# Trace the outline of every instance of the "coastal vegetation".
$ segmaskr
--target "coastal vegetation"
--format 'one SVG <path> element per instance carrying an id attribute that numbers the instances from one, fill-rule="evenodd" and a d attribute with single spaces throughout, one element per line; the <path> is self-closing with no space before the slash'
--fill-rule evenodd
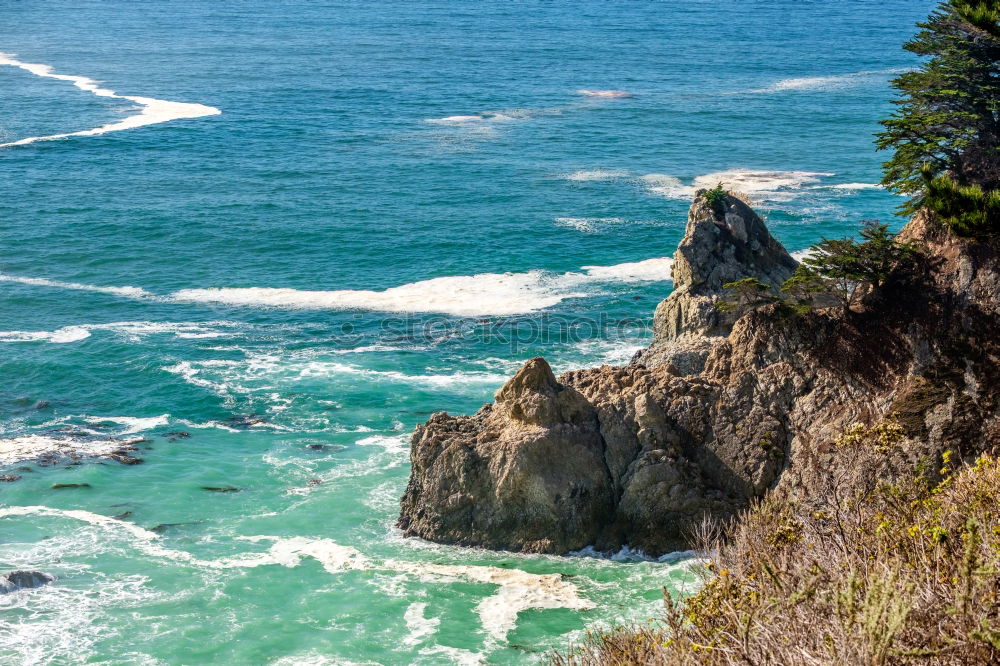
<path id="1" fill-rule="evenodd" d="M 850 238 L 826 239 L 812 247 L 795 272 L 782 286 L 782 292 L 789 296 L 796 306 L 808 306 L 831 299 L 839 303 L 845 312 L 863 296 L 876 293 L 893 277 L 910 275 L 921 252 L 915 244 L 898 240 L 886 225 L 873 221 L 862 221 L 859 241 Z"/>
<path id="2" fill-rule="evenodd" d="M 663 619 L 638 627 L 591 632 L 583 643 L 551 660 L 558 666 L 646 664 L 988 664 L 1000 659 L 1000 460 L 985 455 L 962 467 L 949 452 L 936 465 L 926 464 L 897 483 L 880 482 L 880 471 L 898 451 L 902 428 L 890 421 L 869 428 L 861 425 L 848 429 L 836 444 L 857 462 L 860 478 L 831 473 L 825 478 L 826 491 L 809 504 L 789 503 L 770 494 L 728 529 L 725 540 L 718 540 L 719 528 L 703 531 L 702 549 L 712 558 L 699 567 L 706 584 L 697 595 L 678 603 L 666 595 Z"/>

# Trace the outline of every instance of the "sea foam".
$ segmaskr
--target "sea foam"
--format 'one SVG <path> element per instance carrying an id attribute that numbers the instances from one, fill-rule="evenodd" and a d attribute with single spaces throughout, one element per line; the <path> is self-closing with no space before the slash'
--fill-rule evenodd
<path id="1" fill-rule="evenodd" d="M 141 341 L 147 335 L 166 334 L 185 339 L 198 339 L 222 337 L 230 331 L 224 329 L 245 327 L 245 325 L 234 322 L 211 322 L 199 323 L 177 322 L 114 322 L 103 324 L 82 324 L 66 326 L 52 331 L 0 331 L 0 342 L 45 342 L 59 344 L 77 342 L 90 338 L 93 331 L 109 331 L 131 342 Z M 85 287 L 77 284 L 75 288 Z"/>
<path id="2" fill-rule="evenodd" d="M 27 63 L 15 59 L 14 54 L 0 53 L 0 65 L 14 66 L 27 71 L 37 76 L 71 82 L 76 87 L 100 97 L 129 100 L 141 106 L 141 110 L 137 114 L 129 116 L 119 121 L 86 130 L 42 136 L 29 137 L 6 143 L 1 143 L 0 147 L 25 145 L 40 141 L 48 141 L 77 136 L 93 136 L 186 118 L 195 118 L 221 114 L 220 109 L 202 104 L 178 102 L 140 96 L 119 95 L 115 91 L 100 87 L 97 82 L 87 77 L 54 73 L 52 66 L 43 64 Z"/>
<path id="3" fill-rule="evenodd" d="M 790 78 L 779 80 L 767 87 L 746 91 L 752 93 L 775 93 L 789 91 L 814 90 L 833 90 L 859 84 L 886 76 L 912 71 L 908 68 L 891 68 L 882 70 L 867 70 L 842 74 L 820 76 Z"/>
<path id="4" fill-rule="evenodd" d="M 581 89 L 576 91 L 576 94 L 587 97 L 606 98 L 614 99 L 615 98 L 629 98 L 634 97 L 634 94 L 626 91 L 616 90 L 595 90 Z"/>
<path id="5" fill-rule="evenodd" d="M 661 174 L 647 174 L 639 178 L 650 193 L 669 198 L 686 200 L 692 198 L 697 190 L 713 188 L 721 184 L 723 188 L 745 193 L 762 202 L 787 202 L 797 197 L 805 186 L 819 183 L 821 178 L 835 175 L 830 173 L 798 171 L 760 170 L 740 168 L 714 172 L 696 177 L 690 185 L 685 185 L 678 179 L 672 176 Z"/>
<path id="6" fill-rule="evenodd" d="M 355 310 L 397 312 L 443 313 L 458 316 L 495 316 L 523 314 L 554 306 L 567 299 L 589 296 L 588 287 L 599 283 L 659 281 L 670 280 L 670 258 L 655 258 L 611 266 L 586 266 L 579 271 L 560 274 L 538 270 L 521 273 L 487 273 L 470 276 L 458 276 L 435 278 L 381 290 L 348 290 L 320 291 L 285 288 L 211 288 L 179 290 L 169 296 L 172 301 L 211 303 L 239 306 L 261 306 L 288 309 Z"/>
<path id="7" fill-rule="evenodd" d="M 381 561 L 370 559 L 353 547 L 341 545 L 325 538 L 258 536 L 237 537 L 241 542 L 270 542 L 270 547 L 264 552 L 246 552 L 215 560 L 200 559 L 187 552 L 162 546 L 159 535 L 134 524 L 83 510 L 65 510 L 42 506 L 15 506 L 0 508 L 0 517 L 50 517 L 74 519 L 109 531 L 128 536 L 137 551 L 148 556 L 210 569 L 253 568 L 272 565 L 295 567 L 306 557 L 317 560 L 328 573 L 335 574 L 350 570 L 385 571 L 406 574 L 427 582 L 470 581 L 498 586 L 496 592 L 478 603 L 476 611 L 488 639 L 499 644 L 516 625 L 518 615 L 525 610 L 561 608 L 587 610 L 596 607 L 593 602 L 581 596 L 578 588 L 559 574 L 533 574 L 522 570 L 476 565 L 453 565 L 388 559 Z M 425 630 L 412 612 L 410 617 L 415 629 Z"/>
<path id="8" fill-rule="evenodd" d="M 41 278 L 13 276 L 0 273 L 0 281 L 13 282 L 35 286 L 41 286 L 65 289 L 87 291 L 112 295 L 120 297 L 138 299 L 155 297 L 151 293 L 138 287 L 128 286 L 120 287 L 98 286 L 72 282 L 66 282 Z"/>

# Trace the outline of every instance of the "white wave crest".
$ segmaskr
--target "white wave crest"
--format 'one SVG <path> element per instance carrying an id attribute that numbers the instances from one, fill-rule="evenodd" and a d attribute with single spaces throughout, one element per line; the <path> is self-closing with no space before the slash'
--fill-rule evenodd
<path id="1" fill-rule="evenodd" d="M 634 97 L 634 94 L 626 91 L 614 90 L 593 90 L 581 89 L 576 91 L 576 94 L 588 97 L 605 98 L 629 98 Z"/>
<path id="2" fill-rule="evenodd" d="M 497 112 L 485 112 L 474 115 L 456 115 L 439 118 L 435 118 L 425 119 L 424 122 L 431 124 L 449 126 L 460 126 L 477 125 L 529 119 L 533 113 L 527 110 L 520 109 L 511 111 Z"/>
<path id="3" fill-rule="evenodd" d="M 252 307 L 269 307 L 287 309 L 350 310 L 396 312 L 441 313 L 459 316 L 498 316 L 530 313 L 556 305 L 567 299 L 585 297 L 593 293 L 589 288 L 600 283 L 655 281 L 669 281 L 671 260 L 665 257 L 611 266 L 587 266 L 579 272 L 558 273 L 536 270 L 520 273 L 492 273 L 434 278 L 380 290 L 337 290 L 329 291 L 263 287 L 182 289 L 162 298 L 137 287 L 104 287 L 34 278 L 0 275 L 0 279 L 34 285 L 100 292 L 124 297 L 183 303 L 205 303 Z M 116 324 L 80 326 L 87 330 L 107 328 L 131 335 L 170 331 L 179 337 L 216 337 L 221 334 L 211 328 L 225 323 L 194 324 L 145 322 L 135 323 L 120 322 Z M 53 340 L 54 333 L 13 331 L 0 335 L 0 341 Z M 56 337 L 65 342 L 84 338 L 80 329 L 61 331 Z"/>
<path id="4" fill-rule="evenodd" d="M 882 70 L 867 70 L 842 74 L 822 76 L 789 78 L 780 80 L 764 88 L 750 90 L 749 93 L 774 93 L 788 91 L 811 90 L 830 90 L 844 88 L 889 75 L 912 71 L 908 68 L 891 68 Z"/>
<path id="5" fill-rule="evenodd" d="M 843 184 L 837 184 L 829 186 L 831 189 L 852 191 L 871 190 L 880 190 L 884 189 L 880 184 L 861 183 L 845 183 Z"/>
<path id="6" fill-rule="evenodd" d="M 678 199 L 688 199 L 694 196 L 695 187 L 684 185 L 678 178 L 663 174 L 654 173 L 641 176 L 639 180 L 644 184 L 648 192 L 669 198 Z"/>
<path id="7" fill-rule="evenodd" d="M 0 273 L 0 281 L 13 282 L 35 286 L 41 286 L 103 293 L 126 298 L 140 299 L 145 298 L 154 298 L 153 294 L 143 289 L 131 286 L 119 287 L 98 286 L 71 282 L 65 282 L 40 278 L 13 276 Z"/>
<path id="8" fill-rule="evenodd" d="M 554 220 L 558 226 L 568 227 L 586 233 L 592 233 L 596 231 L 601 223 L 611 218 L 587 218 L 561 217 Z"/>
<path id="9" fill-rule="evenodd" d="M 426 617 L 425 614 L 427 603 L 421 602 L 416 602 L 409 605 L 404 614 L 404 620 L 409 631 L 408 635 L 403 638 L 403 644 L 409 646 L 417 645 L 436 633 L 440 624 L 440 618 Z"/>
<path id="10" fill-rule="evenodd" d="M 47 342 L 61 344 L 76 342 L 90 337 L 90 331 L 84 326 L 68 326 L 52 331 L 0 331 L 0 342 Z"/>
<path id="11" fill-rule="evenodd" d="M 763 200 L 782 201 L 795 197 L 795 193 L 789 190 L 799 190 L 804 186 L 819 182 L 821 178 L 835 175 L 830 173 L 795 171 L 770 171 L 746 169 L 735 169 L 702 175 L 694 179 L 693 190 L 714 187 L 721 183 L 725 189 L 735 190 L 749 194 Z"/>
<path id="12" fill-rule="evenodd" d="M 245 326 L 236 322 L 213 322 L 199 323 L 177 322 L 146 322 L 115 322 L 104 324 L 84 324 L 67 326 L 53 331 L 0 331 L 0 342 L 46 342 L 60 344 L 75 342 L 90 338 L 92 331 L 109 331 L 121 336 L 130 341 L 140 341 L 144 336 L 159 334 L 171 334 L 178 338 L 191 339 L 214 338 L 227 335 L 224 329 Z"/>
<path id="13" fill-rule="evenodd" d="M 821 178 L 835 175 L 830 173 L 795 171 L 740 169 L 731 169 L 697 176 L 690 185 L 685 185 L 677 178 L 662 174 L 649 174 L 639 178 L 650 193 L 674 199 L 691 199 L 697 190 L 713 188 L 721 184 L 725 189 L 743 192 L 762 202 L 787 202 L 798 196 L 803 187 L 820 182 Z"/>
<path id="14" fill-rule="evenodd" d="M 6 147 L 30 144 L 39 141 L 48 141 L 77 136 L 92 136 L 180 119 L 201 117 L 221 114 L 219 109 L 201 104 L 177 102 L 139 96 L 120 95 L 109 89 L 100 87 L 97 82 L 87 77 L 59 74 L 55 73 L 50 65 L 27 63 L 15 59 L 14 54 L 0 53 L 0 65 L 14 66 L 27 71 L 37 76 L 71 82 L 78 88 L 100 97 L 129 100 L 141 106 L 140 112 L 117 122 L 107 124 L 92 129 L 44 136 L 30 137 L 11 142 L 0 144 L 0 147 Z"/>
<path id="15" fill-rule="evenodd" d="M 656 281 L 670 280 L 671 259 L 657 258 L 643 261 L 604 267 L 594 266 L 584 267 L 581 272 L 558 274 L 537 270 L 523 273 L 485 274 L 435 278 L 378 291 L 358 290 L 318 291 L 283 288 L 216 288 L 179 290 L 169 297 L 172 301 L 211 303 L 240 306 L 261 306 L 290 309 L 362 310 L 396 312 L 432 312 L 463 316 L 497 316 L 529 313 L 556 305 L 564 300 L 588 296 L 586 286 L 598 283 Z"/>

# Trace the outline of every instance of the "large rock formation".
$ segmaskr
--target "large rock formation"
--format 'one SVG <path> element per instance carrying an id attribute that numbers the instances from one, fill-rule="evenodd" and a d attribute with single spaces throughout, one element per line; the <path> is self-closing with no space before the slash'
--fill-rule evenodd
<path id="1" fill-rule="evenodd" d="M 674 292 L 657 307 L 654 317 L 654 343 L 642 354 L 646 365 L 670 364 L 681 375 L 695 374 L 703 369 L 708 350 L 728 334 L 741 313 L 734 311 L 724 312 L 717 308 L 725 284 L 752 276 L 777 291 L 795 270 L 797 263 L 770 234 L 763 221 L 745 202 L 731 196 L 713 206 L 701 190 L 690 209 L 685 234 L 674 256 L 673 268 Z"/>
<path id="2" fill-rule="evenodd" d="M 399 523 L 406 533 L 442 542 L 536 552 L 562 553 L 589 545 L 608 551 L 627 544 L 653 555 L 686 547 L 691 532 L 705 515 L 727 517 L 770 489 L 806 501 L 825 473 L 854 464 L 833 443 L 848 426 L 891 419 L 905 431 L 900 456 L 908 464 L 932 459 L 949 448 L 964 456 L 999 445 L 1000 430 L 1000 253 L 994 245 L 960 240 L 919 215 L 905 229 L 902 237 L 923 243 L 928 259 L 922 276 L 890 283 L 855 312 L 832 310 L 793 315 L 776 306 L 758 307 L 727 322 L 713 308 L 723 283 L 751 276 L 776 286 L 796 265 L 747 206 L 731 197 L 714 211 L 700 195 L 693 204 L 686 235 L 675 257 L 676 291 L 656 309 L 654 343 L 628 366 L 569 371 L 556 379 L 543 359 L 533 359 L 496 394 L 496 402 L 468 417 L 437 414 L 413 433 L 411 457 L 413 468 Z"/>

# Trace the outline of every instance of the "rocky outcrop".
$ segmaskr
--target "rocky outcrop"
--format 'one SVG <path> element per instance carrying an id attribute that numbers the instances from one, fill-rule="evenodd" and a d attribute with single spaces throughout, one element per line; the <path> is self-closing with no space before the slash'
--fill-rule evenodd
<path id="1" fill-rule="evenodd" d="M 558 383 L 544 359 L 532 359 L 495 395 L 496 401 L 469 418 L 436 414 L 413 434 L 411 458 L 414 466 L 405 496 L 400 526 L 407 532 L 442 542 L 541 552 L 565 552 L 597 542 L 613 514 L 614 498 L 596 411 L 576 390 Z"/>
<path id="2" fill-rule="evenodd" d="M 23 570 L 17 570 L 0 575 L 0 594 L 7 594 L 22 589 L 34 588 L 41 587 L 50 583 L 55 580 L 54 576 L 42 572 Z"/>
<path id="3" fill-rule="evenodd" d="M 414 432 L 411 456 L 413 467 L 399 522 L 405 533 L 443 542 L 524 551 L 562 553 L 589 545 L 608 551 L 627 544 L 653 555 L 686 547 L 691 532 L 705 516 L 727 517 L 770 489 L 806 502 L 827 473 L 856 464 L 833 443 L 849 426 L 891 420 L 905 432 L 897 457 L 901 467 L 933 459 L 948 448 L 964 456 L 999 445 L 1000 431 L 1000 253 L 995 245 L 960 240 L 919 215 L 904 230 L 903 237 L 924 244 L 928 260 L 920 273 L 888 284 L 855 311 L 823 310 L 794 315 L 773 304 L 741 313 L 732 322 L 721 318 L 714 306 L 723 283 L 751 276 L 774 286 L 790 274 L 795 264 L 747 207 L 731 197 L 714 211 L 700 195 L 692 207 L 687 232 L 675 258 L 676 291 L 657 308 L 655 343 L 628 366 L 571 371 L 556 379 L 542 359 L 533 359 L 496 394 L 496 402 L 469 417 L 438 414 Z"/>
<path id="4" fill-rule="evenodd" d="M 798 263 L 770 233 L 762 219 L 743 200 L 730 196 L 712 206 L 703 190 L 698 192 L 690 209 L 685 234 L 674 256 L 672 271 L 674 290 L 656 309 L 654 316 L 654 341 L 641 355 L 645 366 L 669 364 L 676 374 L 689 375 L 701 372 L 710 349 L 724 338 L 742 313 L 737 311 L 723 311 L 717 308 L 725 284 L 752 277 L 771 287 L 775 294 L 794 271 Z"/>

